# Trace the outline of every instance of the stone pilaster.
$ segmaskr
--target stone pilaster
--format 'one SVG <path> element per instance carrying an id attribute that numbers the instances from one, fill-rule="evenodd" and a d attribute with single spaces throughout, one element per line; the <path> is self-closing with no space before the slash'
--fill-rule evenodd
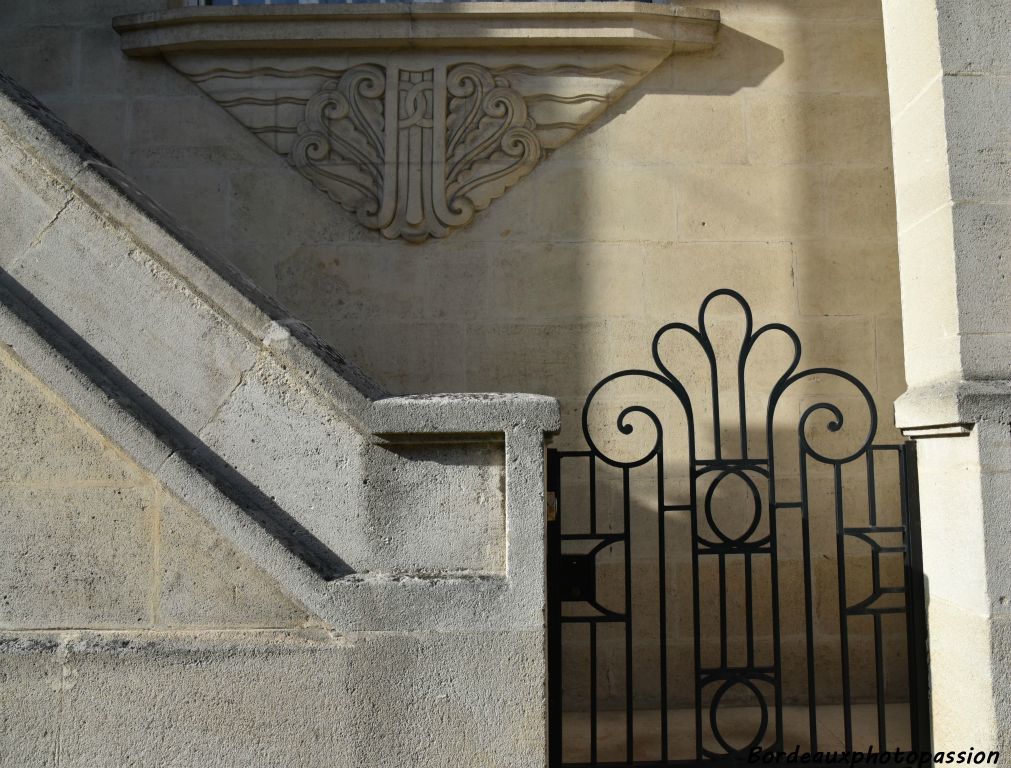
<path id="1" fill-rule="evenodd" d="M 897 425 L 919 441 L 919 469 L 925 572 L 928 596 L 934 741 L 936 749 L 1011 749 L 1008 669 L 1011 665 L 1011 353 L 1011 284 L 1008 279 L 1011 235 L 1011 6 L 999 0 L 883 0 L 891 108 L 900 254 L 907 391 L 896 404 Z"/>

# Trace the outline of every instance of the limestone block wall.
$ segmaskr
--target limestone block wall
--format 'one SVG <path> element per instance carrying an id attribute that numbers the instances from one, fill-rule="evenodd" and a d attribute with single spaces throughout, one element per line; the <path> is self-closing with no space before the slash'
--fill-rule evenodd
<path id="1" fill-rule="evenodd" d="M 21 439 L 6 444 L 2 465 L 4 594 L 0 622 L 3 626 L 50 630 L 62 627 L 120 628 L 223 627 L 298 628 L 310 623 L 307 613 L 201 518 L 167 494 L 151 476 L 85 422 L 4 349 L 2 366 L 3 418 L 7 430 Z"/>
<path id="2" fill-rule="evenodd" d="M 620 368 L 650 366 L 648 343 L 657 327 L 671 320 L 693 320 L 701 299 L 713 289 L 730 286 L 748 297 L 760 323 L 777 320 L 792 324 L 805 342 L 806 364 L 839 366 L 866 381 L 880 405 L 882 441 L 894 441 L 889 405 L 904 389 L 887 91 L 880 0 L 712 0 L 705 5 L 722 11 L 722 30 L 713 53 L 671 58 L 464 230 L 418 245 L 384 239 L 359 225 L 200 91 L 162 62 L 123 58 L 110 23 L 112 15 L 164 8 L 163 0 L 61 1 L 4 5 L 0 37 L 0 67 L 9 71 L 128 173 L 154 199 L 392 391 L 536 391 L 560 397 L 564 421 L 555 446 L 580 447 L 579 413 L 585 395 L 600 378 Z M 820 604 L 824 644 L 834 643 L 831 599 Z M 803 396 L 850 393 L 814 388 Z M 735 320 L 722 309 L 729 338 Z M 822 539 L 819 554 L 830 556 L 831 542 Z M 827 576 L 821 589 L 830 595 L 835 586 Z M 642 686 L 645 703 L 656 693 Z M 652 567 L 644 551 L 641 568 Z"/>

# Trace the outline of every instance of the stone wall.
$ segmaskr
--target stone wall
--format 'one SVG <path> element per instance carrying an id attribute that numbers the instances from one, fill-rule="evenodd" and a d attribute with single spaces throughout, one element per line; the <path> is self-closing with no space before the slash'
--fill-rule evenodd
<path id="1" fill-rule="evenodd" d="M 1011 10 L 1006 2 L 938 0 L 928 3 L 893 0 L 884 4 L 894 152 L 908 391 L 896 405 L 897 420 L 909 436 L 929 438 L 919 441 L 925 574 L 928 585 L 933 729 L 936 749 L 952 749 L 961 744 L 1007 752 L 1009 744 L 1008 660 L 1011 656 L 1008 565 L 1011 481 L 1011 373 L 1007 358 L 1011 333 L 1007 271 L 1011 213 Z"/>
<path id="2" fill-rule="evenodd" d="M 557 406 L 550 398 L 514 395 L 391 398 L 214 256 L 192 249 L 170 220 L 30 96 L 0 75 L 0 343 L 3 407 L 10 433 L 1 461 L 0 699 L 3 705 L 0 765 L 126 765 L 144 759 L 159 765 L 274 765 L 282 754 L 308 765 L 528 765 L 542 761 L 545 750 L 543 593 L 543 432 L 557 428 Z"/>
<path id="3" fill-rule="evenodd" d="M 7 444 L 2 462 L 4 595 L 0 626 L 53 631 L 62 627 L 164 629 L 176 627 L 231 628 L 297 628 L 309 623 L 306 611 L 286 597 L 272 581 L 194 513 L 167 494 L 153 478 L 80 418 L 4 349 L 2 364 L 3 417 L 9 431 L 20 438 Z"/>
<path id="4" fill-rule="evenodd" d="M 162 62 L 123 58 L 110 22 L 114 14 L 162 9 L 163 0 L 65 1 L 4 6 L 0 67 L 10 72 L 130 175 L 143 190 L 392 391 L 536 391 L 560 397 L 564 424 L 555 446 L 581 446 L 578 412 L 590 387 L 604 375 L 624 367 L 650 367 L 648 343 L 658 326 L 672 320 L 692 321 L 705 294 L 721 286 L 737 289 L 751 301 L 758 322 L 783 321 L 795 327 L 805 343 L 807 365 L 832 365 L 850 371 L 869 385 L 882 412 L 880 439 L 893 442 L 889 404 L 904 389 L 888 109 L 879 0 L 710 0 L 724 15 L 719 41 L 713 53 L 671 58 L 462 232 L 418 245 L 384 240 L 327 199 L 197 88 Z M 824 600 L 824 642 L 831 645 L 833 604 Z M 804 397 L 841 393 L 823 385 L 803 392 Z M 733 319 L 725 308 L 717 307 L 730 337 Z M 831 542 L 821 541 L 819 555 L 832 556 Z M 820 587 L 828 596 L 835 587 L 828 577 Z"/>

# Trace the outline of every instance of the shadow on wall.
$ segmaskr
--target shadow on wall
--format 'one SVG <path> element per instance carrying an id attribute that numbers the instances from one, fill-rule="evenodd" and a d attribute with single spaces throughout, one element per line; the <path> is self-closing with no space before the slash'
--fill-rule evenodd
<path id="1" fill-rule="evenodd" d="M 783 51 L 724 24 L 712 52 L 672 56 L 634 87 L 569 145 L 563 147 L 510 194 L 531 196 L 533 209 L 558 210 L 558 220 L 535 233 L 544 240 L 524 257 L 525 281 L 493 281 L 497 304 L 523 306 L 528 312 L 510 318 L 522 333 L 524 322 L 530 326 L 518 341 L 522 354 L 506 351 L 519 364 L 496 373 L 510 377 L 507 387 L 553 394 L 562 400 L 563 430 L 552 443 L 563 448 L 582 440 L 577 413 L 593 384 L 617 369 L 647 360 L 645 353 L 656 327 L 673 320 L 692 321 L 706 294 L 727 286 L 752 294 L 733 257 L 718 253 L 719 243 L 683 247 L 681 187 L 686 181 L 681 167 L 706 168 L 716 175 L 729 160 L 746 161 L 746 155 L 713 157 L 711 150 L 723 140 L 726 98 L 759 85 L 784 62 Z M 709 210 L 718 217 L 722 208 L 737 209 L 742 201 L 713 201 Z M 466 381 L 469 388 L 502 387 L 492 380 Z M 541 306 L 527 305 L 527 293 L 538 297 Z M 768 206 L 768 199 L 750 203 Z"/>
<path id="2" fill-rule="evenodd" d="M 544 260 L 530 270 L 562 272 L 549 283 L 558 292 L 543 297 L 558 308 L 545 307 L 540 311 L 565 323 L 558 334 L 572 333 L 547 349 L 558 352 L 565 369 L 556 380 L 551 359 L 536 360 L 541 340 L 531 335 L 524 351 L 535 358 L 516 388 L 553 394 L 562 400 L 563 428 L 553 444 L 564 448 L 582 439 L 576 415 L 591 387 L 604 376 L 642 358 L 656 327 L 673 320 L 692 321 L 705 295 L 722 287 L 748 289 L 715 266 L 705 275 L 699 264 L 684 264 L 683 259 L 697 262 L 706 256 L 692 250 L 681 253 L 676 244 L 682 240 L 679 186 L 684 182 L 678 165 L 706 166 L 710 161 L 709 142 L 721 142 L 719 117 L 709 124 L 693 119 L 693 113 L 709 113 L 715 100 L 757 87 L 784 62 L 782 51 L 723 23 L 712 52 L 672 56 L 627 93 L 587 130 L 588 151 L 572 145 L 562 148 L 512 194 L 532 194 L 538 206 L 552 207 L 551 196 L 562 198 L 567 222 L 558 224 L 570 236 L 553 239 L 558 228 L 546 226 Z M 517 301 L 523 286 L 502 298 L 504 304 Z M 597 227 L 601 219 L 616 218 L 610 226 Z M 620 177 L 627 174 L 633 183 L 623 186 Z M 621 226 L 621 218 L 632 219 L 630 226 Z M 606 230 L 598 240 L 593 234 L 600 228 Z M 618 194 L 624 202 L 612 206 Z M 594 157 L 598 146 L 604 157 Z M 642 227 L 634 226 L 637 214 Z"/>
<path id="3" fill-rule="evenodd" d="M 725 111 L 721 106 L 708 127 L 669 124 L 678 114 L 692 121 L 695 93 L 709 100 L 757 86 L 784 60 L 781 51 L 728 27 L 713 54 L 676 57 L 648 76 L 601 118 L 598 125 L 560 149 L 468 226 L 445 239 L 415 244 L 385 240 L 350 221 L 351 216 L 328 201 L 328 216 L 348 222 L 350 231 L 338 241 L 312 242 L 310 232 L 296 232 L 303 242 L 278 243 L 271 264 L 259 263 L 251 273 L 269 273 L 279 299 L 331 343 L 361 365 L 393 392 L 524 391 L 556 395 L 570 411 L 597 379 L 613 366 L 615 345 L 620 339 L 646 337 L 658 314 L 646 318 L 642 309 L 646 281 L 663 290 L 647 271 L 659 268 L 677 241 L 678 162 L 704 163 L 708 151 L 689 147 L 699 130 L 718 134 Z M 716 285 L 711 280 L 696 286 L 686 283 L 685 305 L 692 306 Z M 644 123 L 637 106 L 647 97 L 658 118 Z M 258 217 L 261 210 L 232 208 L 231 216 Z M 610 129 L 611 124 L 628 113 L 634 125 Z M 611 144 L 626 155 L 614 160 Z M 670 154 L 657 150 L 670 140 Z M 666 304 L 665 315 L 681 303 Z"/>
<path id="4" fill-rule="evenodd" d="M 726 18 L 719 29 L 717 42 L 712 51 L 698 54 L 677 55 L 662 65 L 672 71 L 670 81 L 661 83 L 660 78 L 648 77 L 635 90 L 642 93 L 681 94 L 731 95 L 744 89 L 759 87 L 767 77 L 784 63 L 785 58 L 782 50 L 728 25 Z"/>

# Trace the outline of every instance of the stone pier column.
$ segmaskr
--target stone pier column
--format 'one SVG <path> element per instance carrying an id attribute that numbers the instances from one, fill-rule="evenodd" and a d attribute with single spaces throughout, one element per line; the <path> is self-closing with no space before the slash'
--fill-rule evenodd
<path id="1" fill-rule="evenodd" d="M 937 750 L 1000 749 L 1002 765 L 1011 765 L 1011 0 L 883 0 L 891 111 L 900 254 L 907 391 L 896 404 L 897 425 L 918 443 L 925 576 L 927 580 L 934 745 Z"/>

